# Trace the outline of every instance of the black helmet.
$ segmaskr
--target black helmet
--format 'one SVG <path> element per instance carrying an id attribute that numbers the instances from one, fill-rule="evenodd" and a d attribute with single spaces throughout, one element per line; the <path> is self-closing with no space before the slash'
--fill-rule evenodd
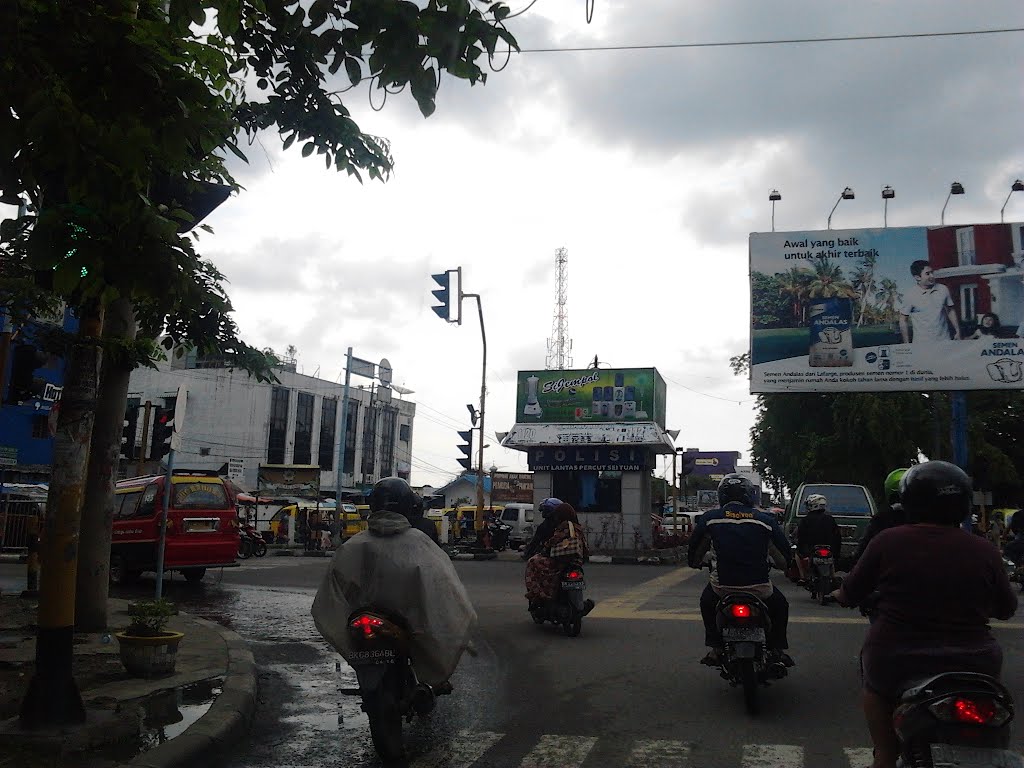
<path id="1" fill-rule="evenodd" d="M 379 480 L 373 487 L 368 500 L 371 513 L 386 511 L 399 513 L 407 517 L 412 516 L 417 506 L 417 498 L 407 481 L 398 477 L 390 477 Z"/>
<path id="2" fill-rule="evenodd" d="M 718 485 L 718 498 L 720 506 L 732 502 L 739 502 L 745 505 L 754 505 L 756 489 L 746 476 L 735 473 L 731 473 L 724 476 Z"/>
<path id="3" fill-rule="evenodd" d="M 971 513 L 972 497 L 972 482 L 968 475 L 956 465 L 943 461 L 929 461 L 910 468 L 900 480 L 900 498 L 910 521 L 952 525 L 958 525 Z"/>

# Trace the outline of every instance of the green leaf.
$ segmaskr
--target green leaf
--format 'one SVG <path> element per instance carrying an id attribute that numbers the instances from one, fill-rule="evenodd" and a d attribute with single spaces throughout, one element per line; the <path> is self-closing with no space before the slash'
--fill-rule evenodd
<path id="1" fill-rule="evenodd" d="M 356 86 L 361 82 L 362 76 L 362 72 L 361 63 L 356 59 L 352 57 L 347 57 L 344 62 L 348 76 L 352 85 Z"/>
<path id="2" fill-rule="evenodd" d="M 283 144 L 283 149 L 286 150 L 293 144 L 296 138 L 297 134 L 293 132 L 286 138 Z"/>
<path id="3" fill-rule="evenodd" d="M 302 149 L 302 157 L 307 157 L 311 155 L 315 151 L 316 147 L 315 143 L 311 141 L 305 144 Z"/>

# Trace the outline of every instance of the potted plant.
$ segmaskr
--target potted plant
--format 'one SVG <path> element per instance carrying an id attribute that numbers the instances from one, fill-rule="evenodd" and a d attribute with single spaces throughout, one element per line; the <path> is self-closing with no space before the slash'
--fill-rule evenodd
<path id="1" fill-rule="evenodd" d="M 131 621 L 125 630 L 115 634 L 119 644 L 121 661 L 128 673 L 138 677 L 157 677 L 174 673 L 178 644 L 184 637 L 183 633 L 166 630 L 165 626 L 168 619 L 177 613 L 174 605 L 165 599 L 154 600 L 146 599 L 130 603 L 128 613 Z"/>

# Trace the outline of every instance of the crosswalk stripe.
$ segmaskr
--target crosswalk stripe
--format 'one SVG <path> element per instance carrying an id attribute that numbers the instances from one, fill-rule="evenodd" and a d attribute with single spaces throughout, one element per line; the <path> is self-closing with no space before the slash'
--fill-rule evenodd
<path id="1" fill-rule="evenodd" d="M 505 734 L 490 732 L 479 732 L 463 730 L 448 744 L 434 749 L 416 760 L 415 765 L 419 768 L 469 768 L 477 762 L 486 752 L 503 738 Z"/>
<path id="2" fill-rule="evenodd" d="M 874 760 L 873 750 L 870 748 L 844 748 L 844 753 L 851 768 L 866 768 L 872 765 Z"/>
<path id="3" fill-rule="evenodd" d="M 688 768 L 691 745 L 687 742 L 668 740 L 640 740 L 635 746 L 628 762 L 625 768 Z"/>
<path id="4" fill-rule="evenodd" d="M 795 745 L 745 745 L 743 749 L 742 768 L 801 768 L 803 764 L 803 748 Z"/>
<path id="5" fill-rule="evenodd" d="M 597 742 L 598 738 L 570 735 L 544 735 L 520 764 L 520 768 L 579 768 Z"/>

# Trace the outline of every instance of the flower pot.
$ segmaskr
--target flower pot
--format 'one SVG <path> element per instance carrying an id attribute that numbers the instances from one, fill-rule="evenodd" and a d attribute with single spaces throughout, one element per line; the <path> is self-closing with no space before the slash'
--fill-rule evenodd
<path id="1" fill-rule="evenodd" d="M 178 645 L 185 635 L 179 632 L 167 631 L 155 636 L 139 636 L 119 632 L 114 635 L 119 642 L 120 658 L 126 670 L 131 676 L 150 678 L 174 674 Z"/>

